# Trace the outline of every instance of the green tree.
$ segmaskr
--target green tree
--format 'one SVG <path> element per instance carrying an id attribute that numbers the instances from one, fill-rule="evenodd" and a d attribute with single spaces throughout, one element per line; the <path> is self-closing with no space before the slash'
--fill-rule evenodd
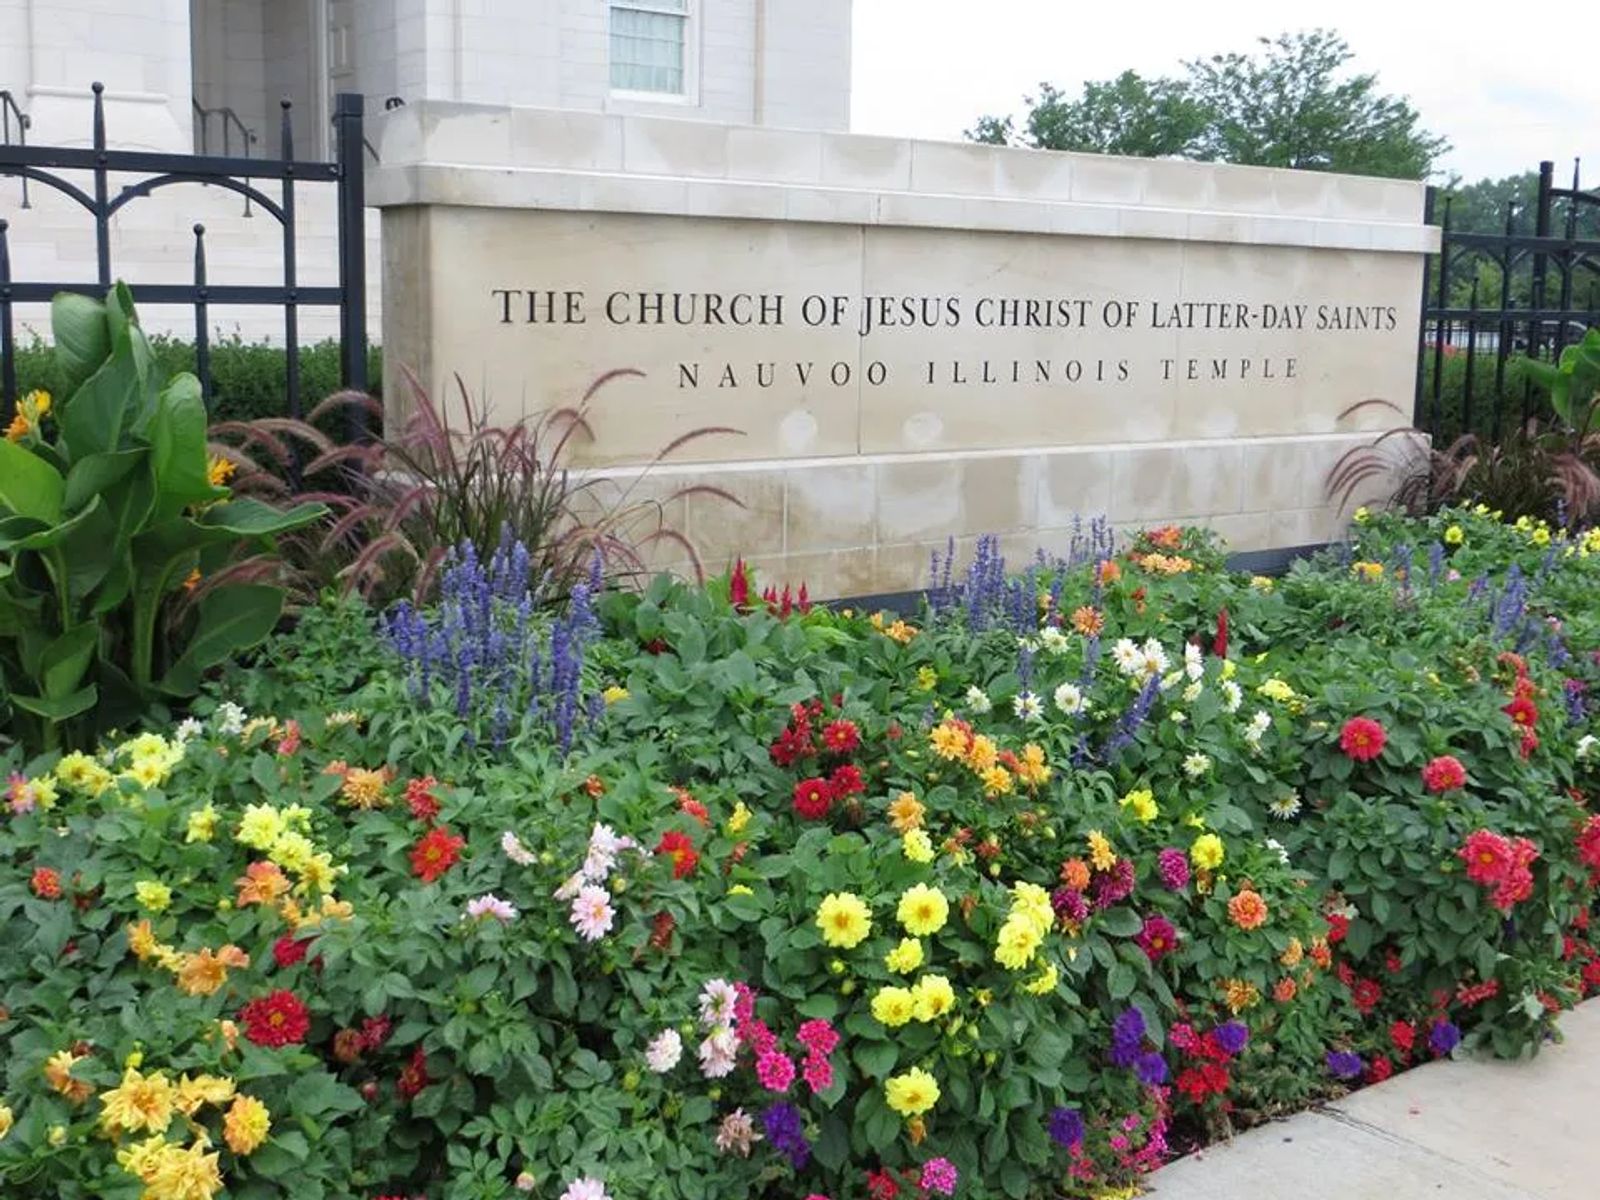
<path id="1" fill-rule="evenodd" d="M 1164 79 L 1149 80 L 1130 70 L 1109 81 L 1086 83 L 1081 96 L 1075 100 L 1048 83 L 1041 83 L 1038 100 L 1030 99 L 1024 139 L 1027 145 L 1042 148 L 1144 157 L 1193 156 L 1206 125 L 1206 111 L 1191 98 L 1183 82 Z M 1013 119 L 985 117 L 967 135 L 974 140 L 1004 145 L 1013 138 Z"/>
<path id="2" fill-rule="evenodd" d="M 1380 93 L 1376 75 L 1344 73 L 1354 53 L 1334 31 L 1317 30 L 1260 39 L 1261 49 L 1253 54 L 1230 54 L 1186 62 L 1183 77 L 1147 79 L 1129 71 L 1109 81 L 1086 83 L 1076 100 L 1049 84 L 1042 84 L 1038 99 L 1027 98 L 1028 113 L 1019 139 L 1013 118 L 984 116 L 967 135 L 977 140 L 1003 144 L 1014 140 L 1038 148 L 1171 157 L 1415 179 L 1425 178 L 1449 143 L 1421 128 L 1419 115 L 1405 99 Z"/>

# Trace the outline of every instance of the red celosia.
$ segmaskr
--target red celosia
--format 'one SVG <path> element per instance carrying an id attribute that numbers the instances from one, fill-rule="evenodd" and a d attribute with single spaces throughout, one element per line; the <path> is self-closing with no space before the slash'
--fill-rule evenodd
<path id="1" fill-rule="evenodd" d="M 30 885 L 35 895 L 45 900 L 55 900 L 61 897 L 60 875 L 54 868 L 40 867 L 33 870 Z"/>
<path id="2" fill-rule="evenodd" d="M 1386 732 L 1381 724 L 1367 717 L 1355 717 L 1348 720 L 1342 728 L 1339 742 L 1341 750 L 1352 760 L 1364 762 L 1373 760 L 1381 754 L 1386 743 Z"/>
<path id="3" fill-rule="evenodd" d="M 682 879 L 693 873 L 698 864 L 699 857 L 688 834 L 678 831 L 669 831 L 664 833 L 655 849 L 655 853 L 671 857 L 673 864 L 673 875 L 675 879 Z"/>
<path id="4" fill-rule="evenodd" d="M 432 793 L 432 789 L 437 786 L 437 781 L 432 775 L 409 780 L 405 786 L 404 797 L 412 816 L 423 823 L 431 824 L 440 811 L 440 802 Z"/>
<path id="5" fill-rule="evenodd" d="M 825 726 L 822 732 L 822 740 L 825 747 L 831 752 L 837 754 L 849 754 L 859 746 L 861 741 L 858 727 L 853 721 L 846 719 L 837 719 Z"/>
<path id="6" fill-rule="evenodd" d="M 430 883 L 436 880 L 458 861 L 461 848 L 465 845 L 464 839 L 450 834 L 446 827 L 440 826 L 431 829 L 415 844 L 410 853 L 410 861 L 414 874 L 425 882 Z"/>
<path id="7" fill-rule="evenodd" d="M 267 1047 L 279 1047 L 304 1041 L 310 1023 L 308 1011 L 302 1001 L 292 992 L 281 989 L 247 1002 L 238 1014 L 246 1037 L 253 1043 Z"/>
<path id="8" fill-rule="evenodd" d="M 1216 633 L 1213 643 L 1212 651 L 1218 658 L 1225 658 L 1227 654 L 1229 637 L 1229 615 L 1227 607 L 1221 607 L 1218 613 Z"/>
<path id="9" fill-rule="evenodd" d="M 1463 787 L 1467 781 L 1465 768 L 1456 757 L 1448 755 L 1434 757 L 1422 769 L 1422 779 L 1427 790 L 1431 793 L 1441 793 Z"/>
<path id="10" fill-rule="evenodd" d="M 675 918 L 671 912 L 664 910 L 657 913 L 653 921 L 649 944 L 652 949 L 664 952 L 670 948 L 672 936 L 676 923 Z"/>
<path id="11" fill-rule="evenodd" d="M 793 807 L 795 812 L 801 819 L 816 821 L 826 818 L 834 799 L 834 789 L 827 779 L 819 778 L 809 778 L 796 784 L 793 791 Z"/>
<path id="12" fill-rule="evenodd" d="M 749 574 L 743 560 L 739 558 L 730 577 L 729 590 L 729 600 L 734 607 L 742 611 L 749 607 L 750 599 L 750 585 Z"/>
<path id="13" fill-rule="evenodd" d="M 275 940 L 272 951 L 275 962 L 281 968 L 287 968 L 303 961 L 311 944 L 311 939 L 298 940 L 290 936 L 286 935 Z"/>

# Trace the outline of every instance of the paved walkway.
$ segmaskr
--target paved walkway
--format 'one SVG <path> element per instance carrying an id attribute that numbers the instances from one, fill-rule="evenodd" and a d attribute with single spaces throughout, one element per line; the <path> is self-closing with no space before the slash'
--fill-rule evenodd
<path id="1" fill-rule="evenodd" d="M 1567 1039 L 1526 1062 L 1469 1061 L 1432 1063 L 1356 1093 L 1333 1105 L 1253 1129 L 1232 1141 L 1166 1166 L 1149 1179 L 1149 1193 L 1160 1200 L 1551 1200 L 1600 1200 L 1600 999 L 1567 1014 L 1560 1023 Z"/>

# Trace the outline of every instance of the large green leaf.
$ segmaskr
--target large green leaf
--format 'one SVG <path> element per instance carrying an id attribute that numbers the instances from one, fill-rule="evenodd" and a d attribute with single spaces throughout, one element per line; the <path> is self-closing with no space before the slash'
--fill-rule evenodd
<path id="1" fill-rule="evenodd" d="M 69 388 L 74 388 L 93 373 L 111 355 L 111 339 L 105 307 L 101 302 L 90 297 L 71 293 L 62 293 L 55 296 L 51 305 L 51 323 L 56 359 L 68 381 Z"/>
<path id="2" fill-rule="evenodd" d="M 302 503 L 287 510 L 279 510 L 258 500 L 246 497 L 208 509 L 199 519 L 200 527 L 247 536 L 271 536 L 310 524 L 327 514 L 326 506 L 313 502 Z"/>
<path id="3" fill-rule="evenodd" d="M 159 686 L 170 694 L 187 695 L 197 690 L 202 672 L 241 650 L 259 643 L 272 631 L 281 613 L 284 597 L 283 589 L 261 584 L 235 584 L 216 588 L 200 599 L 198 625 L 183 654 L 167 673 Z"/>
<path id="4" fill-rule="evenodd" d="M 60 443 L 72 460 L 117 449 L 142 392 L 143 382 L 135 365 L 130 344 L 125 335 L 110 356 L 62 407 L 60 418 Z"/>
<path id="5" fill-rule="evenodd" d="M 86 673 L 98 644 L 100 626 L 94 622 L 85 622 L 67 631 L 50 644 L 41 658 L 39 683 L 42 694 L 49 699 L 61 699 L 75 692 Z"/>
<path id="6" fill-rule="evenodd" d="M 115 571 L 122 580 L 121 595 L 125 595 L 132 571 L 128 561 L 132 540 L 149 519 L 155 499 L 155 482 L 148 462 L 140 459 L 126 475 L 97 496 L 91 518 L 85 521 L 62 542 L 62 553 L 68 569 L 69 593 L 74 603 L 78 603 Z M 111 606 L 120 601 L 119 595 Z"/>
<path id="7" fill-rule="evenodd" d="M 95 496 L 88 507 L 66 520 L 12 541 L 10 548 L 17 551 L 39 551 L 54 547 L 62 543 L 91 520 L 99 510 L 100 498 Z"/>
<path id="8" fill-rule="evenodd" d="M 67 474 L 63 506 L 66 511 L 72 512 L 86 504 L 90 498 L 105 491 L 122 479 L 148 455 L 149 451 L 142 446 L 122 451 L 88 454 L 72 464 Z"/>
<path id="9" fill-rule="evenodd" d="M 208 477 L 206 443 L 207 416 L 199 383 L 192 374 L 182 374 L 173 378 L 159 397 L 156 414 L 149 431 L 157 492 L 154 520 L 161 521 L 176 517 L 188 506 L 216 500 L 227 495 L 225 490 L 212 487 Z"/>
<path id="10" fill-rule="evenodd" d="M 65 483 L 58 471 L 48 463 L 18 443 L 0 438 L 0 509 L 54 524 L 61 516 Z"/>
<path id="11" fill-rule="evenodd" d="M 64 697 L 50 698 L 12 693 L 9 698 L 16 707 L 51 721 L 62 721 L 81 714 L 95 706 L 98 694 L 96 687 L 92 684 Z"/>

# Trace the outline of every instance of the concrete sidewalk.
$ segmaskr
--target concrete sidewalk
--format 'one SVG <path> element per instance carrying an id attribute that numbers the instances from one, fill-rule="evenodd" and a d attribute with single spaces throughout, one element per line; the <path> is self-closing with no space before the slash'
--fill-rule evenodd
<path id="1" fill-rule="evenodd" d="M 1149 1194 L 1164 1200 L 1456 1200 L 1587 1200 L 1600 1197 L 1600 1003 L 1597 999 L 1564 1016 L 1561 1025 L 1566 1039 L 1527 1062 L 1468 1061 L 1431 1063 L 1318 1110 L 1253 1129 L 1234 1140 L 1173 1163 L 1149 1177 Z"/>

